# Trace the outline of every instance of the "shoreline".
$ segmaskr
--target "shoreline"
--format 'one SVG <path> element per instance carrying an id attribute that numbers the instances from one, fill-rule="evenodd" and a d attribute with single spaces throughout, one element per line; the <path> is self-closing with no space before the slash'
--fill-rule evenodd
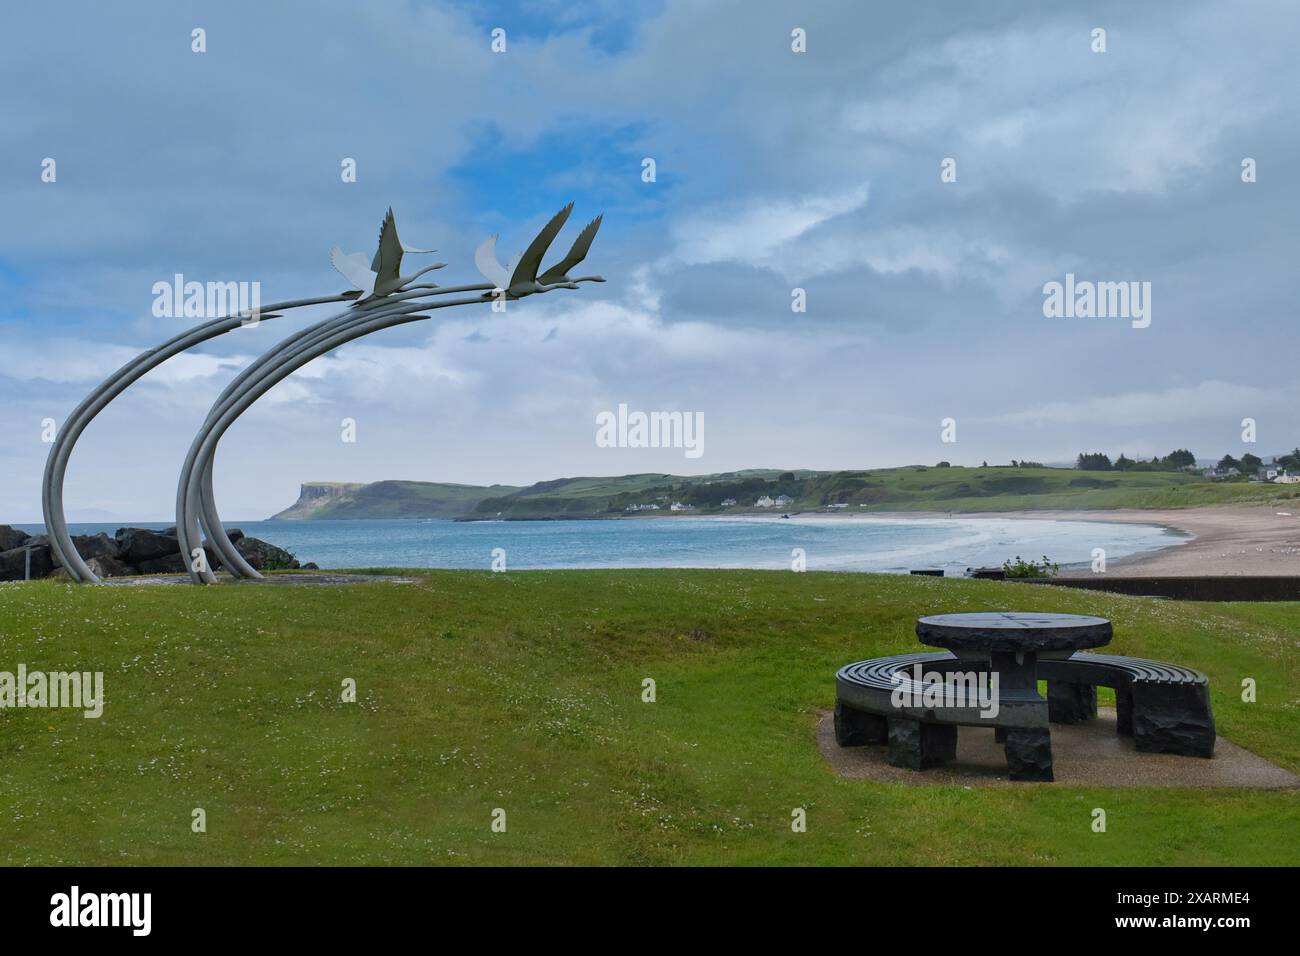
<path id="1" fill-rule="evenodd" d="M 961 520 L 998 519 L 1068 521 L 1137 524 L 1158 527 L 1185 537 L 1162 548 L 1108 560 L 1106 573 L 1114 577 L 1179 576 L 1300 576 L 1300 507 L 1291 513 L 1273 505 L 1234 504 L 1175 509 L 1045 510 L 959 512 L 932 510 L 885 511 L 826 511 L 754 512 L 689 515 L 695 518 L 710 520 L 747 519 L 780 520 L 785 513 L 791 518 L 822 520 Z M 679 515 L 661 514 L 620 515 L 597 520 L 673 520 Z M 1091 572 L 1087 564 L 1062 566 L 1062 577 Z M 555 516 L 554 521 L 573 516 Z"/>
<path id="2" fill-rule="evenodd" d="M 981 518 L 1036 520 L 1084 521 L 1153 525 L 1188 536 L 1186 540 L 1152 551 L 1108 560 L 1106 574 L 1121 577 L 1220 575 L 1224 576 L 1300 576 L 1300 509 L 1288 513 L 1274 506 L 1224 505 L 1185 509 L 1054 510 L 1002 512 L 877 512 L 844 515 L 859 521 L 880 518 L 976 519 Z"/>
<path id="3" fill-rule="evenodd" d="M 793 511 L 788 516 L 802 520 L 895 521 L 941 520 L 976 521 L 982 519 L 1063 521 L 1136 524 L 1162 528 L 1185 538 L 1150 551 L 1108 559 L 1106 573 L 1114 577 L 1178 576 L 1231 576 L 1300 577 L 1300 508 L 1290 513 L 1275 505 L 1218 505 L 1179 509 L 1045 510 L 967 512 L 930 510 L 851 512 Z M 733 514 L 695 515 L 689 517 L 708 520 L 781 520 L 782 514 L 748 512 Z M 632 515 L 593 520 L 672 520 L 676 515 Z M 1062 576 L 1092 575 L 1087 563 L 1062 566 Z M 398 521 L 455 519 L 387 519 Z M 574 516 L 556 516 L 551 520 L 563 520 Z"/>
<path id="4" fill-rule="evenodd" d="M 1151 551 L 1108 559 L 1106 574 L 1117 577 L 1180 576 L 1300 576 L 1300 509 L 1288 512 L 1276 506 L 1242 505 L 1218 505 L 1179 509 L 1042 510 L 959 512 L 928 510 L 857 512 L 789 511 L 789 518 L 856 520 L 977 520 L 981 519 L 1038 520 L 1139 524 L 1163 528 L 1186 539 Z M 732 515 L 697 515 L 704 519 L 751 518 L 780 520 L 781 514 L 750 512 Z M 1061 576 L 1091 575 L 1088 564 L 1062 565 Z"/>

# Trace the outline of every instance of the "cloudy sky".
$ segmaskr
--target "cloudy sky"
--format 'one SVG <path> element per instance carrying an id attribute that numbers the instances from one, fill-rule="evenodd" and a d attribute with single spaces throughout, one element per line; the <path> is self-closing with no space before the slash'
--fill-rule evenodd
<path id="1" fill-rule="evenodd" d="M 1295 292 L 1300 6 L 1290 2 L 1008 3 L 551 2 L 159 3 L 48 3 L 7 9 L 0 49 L 0 521 L 38 521 L 43 419 L 61 421 L 90 388 L 130 357 L 195 321 L 152 316 L 153 284 L 180 272 L 193 281 L 260 281 L 264 302 L 344 291 L 328 250 L 371 250 L 382 213 L 392 205 L 405 242 L 439 249 L 441 283 L 479 282 L 472 251 L 496 231 L 504 259 L 570 199 L 576 209 L 557 251 L 598 211 L 606 220 L 583 270 L 610 281 L 512 303 L 503 316 L 475 306 L 373 337 L 316 361 L 259 402 L 226 437 L 217 464 L 217 496 L 229 520 L 261 518 L 292 503 L 302 480 L 412 479 L 517 484 L 568 475 L 881 466 L 938 461 L 1070 460 L 1083 448 L 1145 456 L 1185 445 L 1199 456 L 1281 452 L 1300 442 Z M 183 452 L 222 386 L 242 364 L 327 312 L 309 310 L 226 336 L 151 373 L 89 428 L 69 469 L 67 500 L 72 519 L 168 519 Z M 704 413 L 706 453 L 596 447 L 595 415 L 618 406 Z M 1069 273 L 1081 280 L 1151 283 L 1151 323 L 1043 316 L 1043 285 Z M 1257 419 L 1258 445 L 1241 444 L 1242 418 Z M 957 420 L 957 443 L 941 443 L 941 420 Z M 340 440 L 342 418 L 357 421 L 357 442 Z M 357 182 L 342 182 L 343 159 L 356 159 Z M 191 51 L 193 29 L 206 30 L 206 53 Z M 806 30 L 806 53 L 791 51 L 793 29 Z M 792 312 L 792 289 L 806 290 L 806 312 Z M 1244 158 L 1256 160 L 1257 182 L 1242 182 Z M 941 181 L 944 159 L 956 160 L 956 182 Z M 493 29 L 505 30 L 506 52 L 491 51 Z M 56 160 L 57 181 L 42 182 L 44 159 Z M 642 181 L 644 158 L 655 160 L 656 182 Z"/>

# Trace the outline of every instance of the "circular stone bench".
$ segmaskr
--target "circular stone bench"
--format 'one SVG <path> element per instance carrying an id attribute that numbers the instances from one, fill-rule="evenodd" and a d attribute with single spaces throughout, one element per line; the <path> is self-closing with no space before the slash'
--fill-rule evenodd
<path id="1" fill-rule="evenodd" d="M 919 663 L 926 672 L 966 671 L 972 665 L 948 652 L 923 652 L 892 655 L 851 663 L 836 673 L 835 736 L 840 747 L 887 743 L 889 764 L 919 771 L 955 758 L 957 726 L 993 727 L 998 739 L 1014 746 L 1018 732 L 1040 732 L 1044 725 L 1043 710 L 1002 705 L 995 717 L 982 716 L 977 707 L 896 707 L 892 696 L 900 689 L 909 696 L 921 689 L 909 672 Z M 1039 660 L 1039 675 L 1048 682 L 1047 722 L 1072 723 L 1090 719 L 1096 714 L 1096 686 L 1111 687 L 1117 698 L 1117 733 L 1133 736 L 1137 751 L 1213 757 L 1215 729 L 1205 674 L 1177 664 L 1078 651 L 1066 658 Z"/>
<path id="2" fill-rule="evenodd" d="M 1132 736 L 1138 752 L 1168 753 L 1209 758 L 1213 756 L 1216 734 L 1209 694 L 1209 679 L 1199 671 L 1177 664 L 1130 657 L 1077 652 L 1067 659 L 1039 661 L 1039 673 L 1048 683 L 1049 721 L 1057 723 L 1073 723 L 1089 719 L 1096 714 L 1096 686 L 1106 686 L 1116 691 L 1117 733 Z"/>

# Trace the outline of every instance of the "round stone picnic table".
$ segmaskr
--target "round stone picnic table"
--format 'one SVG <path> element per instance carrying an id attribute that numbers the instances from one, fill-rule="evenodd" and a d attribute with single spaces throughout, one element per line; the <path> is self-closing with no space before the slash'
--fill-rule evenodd
<path id="1" fill-rule="evenodd" d="M 1040 725 L 1011 731 L 998 727 L 998 739 L 1005 741 L 1013 779 L 1052 779 L 1052 761 L 1047 716 L 1047 703 L 1038 693 L 1037 659 L 1069 657 L 1074 651 L 1108 645 L 1113 635 L 1110 621 L 1096 616 L 1070 614 L 1010 611 L 945 614 L 920 617 L 915 628 L 920 643 L 949 649 L 960 659 L 985 663 L 990 673 L 997 675 L 999 706 L 1023 715 L 1026 722 Z M 1096 695 L 1094 687 L 1082 688 L 1058 688 L 1058 692 Z"/>
<path id="2" fill-rule="evenodd" d="M 1076 650 L 1103 646 L 1111 641 L 1112 624 L 1104 618 L 1084 615 L 1009 611 L 945 614 L 920 617 L 915 630 L 921 643 L 949 649 L 960 659 L 987 662 L 991 671 L 998 673 L 1002 695 L 1010 700 L 1038 700 L 1036 668 L 1038 657 L 1067 657 Z"/>
<path id="3" fill-rule="evenodd" d="M 1095 616 L 1053 613 L 1007 611 L 945 614 L 920 617 L 915 630 L 921 643 L 950 649 L 960 657 L 988 657 L 993 654 L 1038 654 L 1073 651 L 1107 645 L 1112 637 L 1112 626 L 1108 620 Z"/>

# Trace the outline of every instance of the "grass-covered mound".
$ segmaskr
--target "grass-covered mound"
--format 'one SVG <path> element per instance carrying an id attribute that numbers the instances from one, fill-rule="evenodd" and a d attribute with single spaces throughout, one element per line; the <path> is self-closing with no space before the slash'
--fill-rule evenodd
<path id="1" fill-rule="evenodd" d="M 1103 614 L 1116 623 L 1112 652 L 1175 660 L 1208 672 L 1220 733 L 1293 771 L 1300 770 L 1300 604 L 1190 604 L 1000 583 L 851 574 L 657 570 L 653 571 L 419 572 L 415 583 L 322 587 L 216 586 L 88 587 L 46 582 L 0 586 L 0 670 L 103 670 L 107 702 L 99 721 L 72 710 L 0 709 L 0 862 L 7 864 L 414 864 L 443 863 L 694 864 L 1297 864 L 1300 793 L 1075 788 L 1052 785 L 986 789 L 885 785 L 834 777 L 818 753 L 812 731 L 819 712 L 833 704 L 833 670 L 851 659 L 917 648 L 912 625 L 920 613 L 1019 608 Z M 1248 676 L 1258 684 L 1258 703 L 1242 703 L 1239 685 Z M 807 809 L 807 833 L 791 832 L 791 810 Z M 343 678 L 356 679 L 357 703 L 339 701 Z M 1107 810 L 1107 833 L 1091 831 L 1093 807 Z M 191 811 L 206 810 L 207 833 L 191 833 Z M 506 809 L 507 833 L 491 832 L 493 809 Z M 657 702 L 642 703 L 643 678 L 656 680 Z"/>

